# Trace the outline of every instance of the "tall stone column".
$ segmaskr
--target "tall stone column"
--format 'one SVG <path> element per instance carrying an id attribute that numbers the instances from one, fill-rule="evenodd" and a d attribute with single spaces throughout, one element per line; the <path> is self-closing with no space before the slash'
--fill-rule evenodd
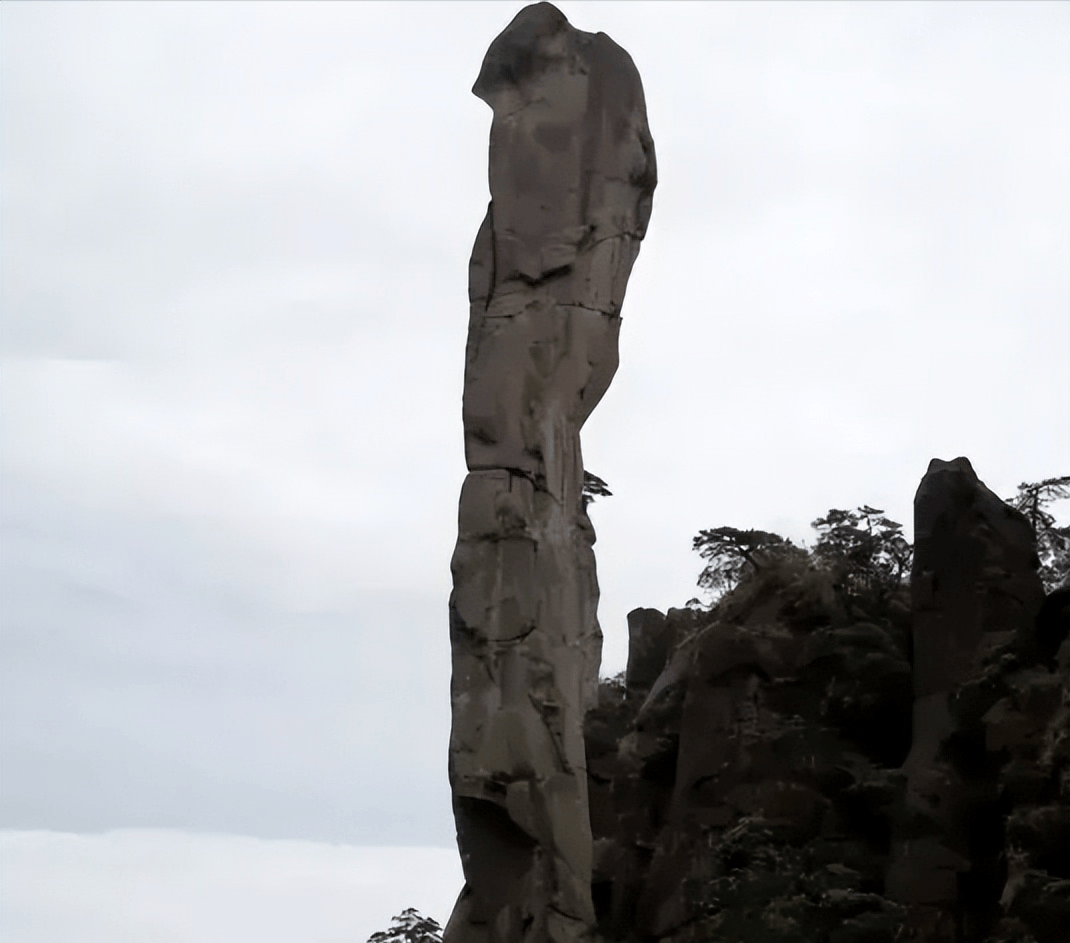
<path id="1" fill-rule="evenodd" d="M 1024 515 L 1004 503 L 980 481 L 969 460 L 962 456 L 951 461 L 932 459 L 914 499 L 915 542 L 912 578 L 914 706 L 912 748 L 901 769 L 906 777 L 905 804 L 893 825 L 890 862 L 886 877 L 886 894 L 909 907 L 905 938 L 934 943 L 960 943 L 984 938 L 1003 883 L 997 859 L 1003 848 L 1001 811 L 997 802 L 997 764 L 986 752 L 983 713 L 1000 695 L 992 660 L 1013 639 L 1032 639 L 1034 620 L 1045 598 L 1037 568 L 1035 536 Z"/>
<path id="2" fill-rule="evenodd" d="M 580 429 L 609 386 L 618 364 L 618 338 L 625 287 L 649 219 L 657 173 L 640 77 L 629 55 L 605 35 L 576 31 L 553 5 L 541 2 L 524 8 L 489 47 L 473 92 L 493 108 L 489 169 L 491 204 L 476 238 L 469 269 L 470 312 L 463 397 L 463 427 L 468 475 L 462 487 L 450 604 L 452 729 L 449 751 L 449 772 L 465 885 L 444 933 L 446 943 L 568 943 L 589 939 L 594 918 L 590 892 L 592 855 L 582 721 L 596 694 L 601 647 L 592 527 L 583 507 Z"/>

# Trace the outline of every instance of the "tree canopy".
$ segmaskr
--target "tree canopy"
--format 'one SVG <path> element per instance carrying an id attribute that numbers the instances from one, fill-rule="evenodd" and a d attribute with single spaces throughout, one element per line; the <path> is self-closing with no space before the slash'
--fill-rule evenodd
<path id="1" fill-rule="evenodd" d="M 716 602 L 742 582 L 776 562 L 792 556 L 809 557 L 812 563 L 830 573 L 837 588 L 848 597 L 866 597 L 878 602 L 900 589 L 908 579 L 913 558 L 913 547 L 902 534 L 902 525 L 886 517 L 882 510 L 864 504 L 854 510 L 831 509 L 810 524 L 819 534 L 812 548 L 796 547 L 790 540 L 772 532 L 726 526 L 702 530 L 693 538 L 693 547 L 707 563 L 698 577 L 698 587 L 708 591 Z M 1070 498 L 1070 475 L 1019 485 L 1017 496 L 1005 502 L 1023 513 L 1036 533 L 1039 576 L 1048 592 L 1070 580 L 1070 526 L 1060 526 L 1047 508 L 1058 500 Z"/>
<path id="2" fill-rule="evenodd" d="M 1005 502 L 1025 514 L 1036 535 L 1039 563 L 1038 572 L 1046 590 L 1050 591 L 1070 580 L 1070 526 L 1058 526 L 1054 516 L 1045 509 L 1056 501 L 1070 497 L 1070 475 L 1048 479 L 1035 483 L 1023 483 L 1018 486 L 1018 494 Z"/>
<path id="3" fill-rule="evenodd" d="M 392 918 L 392 925 L 388 930 L 375 932 L 366 943 L 442 943 L 442 928 L 435 920 L 423 916 L 414 908 L 409 908 Z"/>
<path id="4" fill-rule="evenodd" d="M 581 498 L 584 510 L 598 497 L 611 496 L 612 494 L 604 480 L 588 471 L 584 470 Z"/>
<path id="5" fill-rule="evenodd" d="M 734 588 L 746 574 L 759 571 L 773 558 L 798 550 L 789 540 L 774 533 L 754 529 L 742 530 L 724 525 L 718 528 L 703 530 L 693 539 L 693 548 L 708 562 L 698 578 L 698 586 L 720 596 Z"/>
<path id="6" fill-rule="evenodd" d="M 814 520 L 811 526 L 820 534 L 812 550 L 813 558 L 831 568 L 838 582 L 850 591 L 886 593 L 898 588 L 909 574 L 913 556 L 912 546 L 902 535 L 902 525 L 883 516 L 883 510 L 864 505 L 853 511 L 830 509 L 825 517 Z"/>

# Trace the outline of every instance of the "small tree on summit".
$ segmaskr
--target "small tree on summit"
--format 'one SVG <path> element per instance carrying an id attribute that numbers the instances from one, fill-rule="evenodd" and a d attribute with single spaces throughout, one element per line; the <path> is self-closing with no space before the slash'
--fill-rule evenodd
<path id="1" fill-rule="evenodd" d="M 693 547 L 703 559 L 709 561 L 698 578 L 698 586 L 720 596 L 734 588 L 745 575 L 760 571 L 770 560 L 797 549 L 789 540 L 774 533 L 757 530 L 742 530 L 727 526 L 701 531 L 693 540 Z"/>
<path id="2" fill-rule="evenodd" d="M 820 533 L 812 551 L 814 558 L 829 567 L 837 580 L 849 592 L 875 592 L 879 595 L 898 589 L 909 574 L 913 556 L 912 546 L 902 535 L 902 525 L 883 516 L 883 510 L 864 505 L 853 511 L 830 509 L 825 517 L 816 519 L 811 526 Z"/>
<path id="3" fill-rule="evenodd" d="M 854 511 L 830 509 L 827 515 L 811 523 L 820 536 L 812 549 L 797 547 L 788 539 L 771 532 L 723 527 L 701 531 L 693 540 L 693 547 L 707 563 L 698 579 L 698 586 L 720 597 L 733 589 L 744 579 L 794 558 L 809 559 L 811 564 L 830 574 L 836 586 L 846 597 L 857 601 L 869 596 L 879 604 L 902 586 L 912 561 L 912 547 L 902 535 L 901 525 L 883 516 L 883 511 L 865 505 Z"/>
<path id="4" fill-rule="evenodd" d="M 424 917 L 414 908 L 408 908 L 400 914 L 393 917 L 391 929 L 374 933 L 366 943 L 442 943 L 442 928 L 434 919 Z"/>

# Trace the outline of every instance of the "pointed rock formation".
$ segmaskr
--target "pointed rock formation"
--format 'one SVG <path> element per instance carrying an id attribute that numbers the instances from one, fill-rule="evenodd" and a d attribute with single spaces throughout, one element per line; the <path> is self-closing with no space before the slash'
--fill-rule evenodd
<path id="1" fill-rule="evenodd" d="M 592 852 L 582 720 L 596 695 L 602 636 L 598 624 L 593 530 L 583 506 L 579 431 L 607 389 L 619 362 L 617 345 L 625 287 L 650 215 L 656 172 L 640 77 L 629 55 L 605 35 L 576 31 L 552 4 L 540 3 L 524 8 L 489 47 L 473 92 L 493 108 L 489 173 L 491 202 L 473 249 L 469 273 L 470 312 L 463 398 L 464 450 L 469 473 L 462 487 L 449 614 L 453 665 L 449 770 L 459 846 L 466 882 L 445 932 L 445 943 L 569 943 L 588 939 L 594 920 L 591 892 Z"/>
<path id="2" fill-rule="evenodd" d="M 902 768 L 907 777 L 906 805 L 895 829 L 887 886 L 888 895 L 910 906 L 910 931 L 933 943 L 980 939 L 999 915 L 998 900 L 1005 877 L 1003 822 L 1006 813 L 999 803 L 1000 735 L 985 735 L 986 723 L 992 724 L 990 710 L 1006 688 L 1008 671 L 1036 647 L 1036 620 L 1045 598 L 1038 572 L 1035 537 L 1027 518 L 986 488 L 964 456 L 948 462 L 933 458 L 915 496 L 915 545 L 911 584 L 913 620 L 914 699 L 912 749 Z M 1054 692 L 1059 679 L 1043 678 Z"/>

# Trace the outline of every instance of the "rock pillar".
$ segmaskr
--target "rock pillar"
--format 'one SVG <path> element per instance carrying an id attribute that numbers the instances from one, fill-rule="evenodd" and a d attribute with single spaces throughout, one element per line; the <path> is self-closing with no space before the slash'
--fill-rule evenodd
<path id="1" fill-rule="evenodd" d="M 596 694 L 600 653 L 593 531 L 581 500 L 583 469 L 578 433 L 616 373 L 622 297 L 650 215 L 656 172 L 640 77 L 629 55 L 605 35 L 576 31 L 553 5 L 540 2 L 523 9 L 489 47 L 473 92 L 492 107 L 489 172 L 491 203 L 476 238 L 469 269 L 470 310 L 463 398 L 465 456 L 469 473 L 462 487 L 450 604 L 452 725 L 449 770 L 459 846 L 466 882 L 445 931 L 445 943 L 569 943 L 588 939 L 594 919 L 591 897 L 592 854 L 582 721 Z"/>
<path id="2" fill-rule="evenodd" d="M 1035 537 L 1026 518 L 985 487 L 965 457 L 948 462 L 933 458 L 914 501 L 915 543 L 912 576 L 914 710 L 912 748 L 902 768 L 907 778 L 906 805 L 895 828 L 885 893 L 910 907 L 910 938 L 936 943 L 981 939 L 992 920 L 1002 881 L 999 859 L 1003 847 L 1002 820 L 996 799 L 998 763 L 986 750 L 983 714 L 998 697 L 998 668 L 1014 640 L 1030 640 L 1045 593 L 1037 573 Z"/>

